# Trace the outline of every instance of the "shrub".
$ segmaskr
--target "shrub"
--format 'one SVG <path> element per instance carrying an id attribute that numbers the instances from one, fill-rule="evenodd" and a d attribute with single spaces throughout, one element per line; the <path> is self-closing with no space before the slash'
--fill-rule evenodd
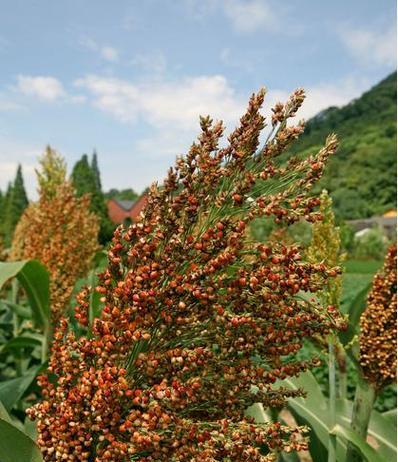
<path id="1" fill-rule="evenodd" d="M 380 228 L 373 228 L 368 231 L 360 237 L 355 238 L 354 245 L 354 257 L 361 259 L 369 259 L 382 260 L 386 252 L 388 242 L 383 232 Z"/>

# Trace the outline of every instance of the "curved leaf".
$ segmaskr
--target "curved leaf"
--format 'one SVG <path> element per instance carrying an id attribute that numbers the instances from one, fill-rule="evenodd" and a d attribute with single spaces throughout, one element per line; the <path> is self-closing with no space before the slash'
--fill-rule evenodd
<path id="1" fill-rule="evenodd" d="M 397 409 L 391 409 L 393 410 L 386 411 L 382 413 L 382 416 L 387 419 L 394 424 L 395 428 L 397 424 Z"/>
<path id="2" fill-rule="evenodd" d="M 271 420 L 270 416 L 266 413 L 262 404 L 263 403 L 255 403 L 246 409 L 245 415 L 249 416 L 253 418 L 254 418 L 255 422 L 258 423 L 269 423 Z"/>
<path id="3" fill-rule="evenodd" d="M 339 333 L 338 335 L 341 342 L 345 345 L 349 343 L 353 338 L 357 332 L 359 328 L 359 322 L 361 315 L 365 308 L 366 304 L 367 295 L 370 287 L 369 283 L 366 287 L 359 291 L 347 309 L 349 318 L 348 327 L 345 331 Z"/>
<path id="4" fill-rule="evenodd" d="M 397 460 L 397 449 L 396 445 L 397 439 L 396 424 L 392 423 L 390 419 L 374 410 L 373 409 L 370 420 L 368 431 L 368 435 L 376 440 L 378 446 L 377 451 L 387 460 Z M 340 400 L 336 400 L 336 414 L 338 423 L 347 428 L 350 428 L 351 424 L 352 411 L 353 405 L 351 401 L 338 399 Z"/>
<path id="5" fill-rule="evenodd" d="M 43 460 L 39 449 L 36 445 L 33 440 L 26 435 L 9 422 L 0 417 L 0 458 L 1 462 L 43 462 Z"/>
<path id="6" fill-rule="evenodd" d="M 23 395 L 33 381 L 39 369 L 35 368 L 30 370 L 23 376 L 1 382 L 0 385 L 0 400 L 3 404 L 6 410 L 10 411 L 14 405 Z"/>
<path id="7" fill-rule="evenodd" d="M 26 336 L 18 336 L 20 337 L 15 337 L 8 341 L 8 342 L 1 346 L 0 351 L 12 350 L 13 349 L 33 348 L 37 346 L 41 346 L 43 342 L 39 340 L 39 339 Z"/>
<path id="8" fill-rule="evenodd" d="M 35 260 L 27 260 L 29 261 L 9 262 L 0 262 L 0 290 L 6 281 L 13 277 L 17 277 L 24 288 L 26 292 L 30 305 L 32 309 L 33 319 L 36 325 L 42 327 L 48 326 L 50 314 L 49 301 L 49 275 L 45 267 L 39 262 Z"/>
<path id="9" fill-rule="evenodd" d="M 297 377 L 286 379 L 279 383 L 294 390 L 303 389 L 307 392 L 307 398 L 292 398 L 288 400 L 288 407 L 297 421 L 301 425 L 307 425 L 311 428 L 310 437 L 310 443 L 309 447 L 313 460 L 320 462 L 327 460 L 327 452 L 329 444 L 329 434 L 331 430 L 328 403 L 312 373 L 308 371 L 301 374 Z M 342 462 L 345 460 L 346 445 L 340 438 L 337 438 L 337 461 Z"/>
<path id="10" fill-rule="evenodd" d="M 331 433 L 341 437 L 355 445 L 357 449 L 361 452 L 362 456 L 369 462 L 388 462 L 388 460 L 383 458 L 380 454 L 355 432 L 338 424 L 332 429 Z"/>

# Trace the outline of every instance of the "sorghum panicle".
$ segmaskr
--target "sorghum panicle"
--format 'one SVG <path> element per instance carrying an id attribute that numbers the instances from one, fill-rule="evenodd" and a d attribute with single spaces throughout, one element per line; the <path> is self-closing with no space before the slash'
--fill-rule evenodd
<path id="1" fill-rule="evenodd" d="M 89 211 L 89 196 L 78 198 L 71 183 L 66 180 L 66 168 L 64 160 L 55 151 L 48 147 L 40 162 L 42 171 L 36 171 L 39 184 L 39 202 L 29 204 L 17 225 L 12 244 L 11 260 L 30 259 L 36 259 L 42 262 L 47 268 L 50 274 L 50 304 L 54 323 L 62 315 L 70 299 L 76 280 L 87 272 L 92 259 L 98 247 L 97 239 L 99 226 L 97 217 Z"/>
<path id="2" fill-rule="evenodd" d="M 397 295 L 396 291 L 397 275 L 397 247 L 394 243 L 388 250 L 383 267 L 374 277 L 372 288 L 368 296 L 366 308 L 361 317 L 359 342 L 360 346 L 360 363 L 364 377 L 378 390 L 382 390 L 387 385 L 396 380 L 397 355 Z"/>
<path id="3" fill-rule="evenodd" d="M 336 226 L 334 213 L 332 207 L 332 200 L 325 189 L 320 196 L 320 212 L 322 216 L 322 220 L 317 222 L 312 225 L 312 236 L 310 244 L 307 250 L 307 257 L 311 263 L 322 262 L 330 269 L 340 267 L 345 259 L 345 255 L 341 253 L 341 246 L 340 229 Z M 323 292 L 320 295 L 325 303 L 329 304 L 331 309 L 337 309 L 341 294 L 342 282 L 342 276 L 340 271 L 334 278 L 329 278 Z"/>
<path id="4" fill-rule="evenodd" d="M 201 118 L 202 133 L 185 158 L 179 158 L 161 188 L 152 185 L 140 222 L 115 231 L 106 269 L 96 290 L 102 295 L 103 312 L 90 326 L 87 313 L 90 291 L 82 290 L 75 317 L 88 330 L 86 335 L 77 337 L 63 318 L 55 335 L 48 374 L 39 377 L 44 400 L 28 412 L 36 420 L 39 433 L 38 441 L 46 461 L 80 461 L 200 462 L 233 461 L 261 462 L 275 460 L 275 450 L 298 450 L 307 447 L 300 428 L 293 429 L 279 424 L 260 425 L 244 415 L 246 408 L 257 401 L 267 406 L 282 406 L 288 396 L 297 396 L 302 392 L 272 387 L 276 380 L 295 375 L 313 365 L 312 361 L 298 361 L 295 357 L 305 338 L 327 334 L 342 323 L 337 313 L 329 313 L 326 307 L 298 296 L 300 292 L 317 293 L 337 270 L 326 265 L 303 262 L 298 246 L 255 244 L 248 240 L 247 227 L 256 217 L 273 216 L 278 222 L 293 223 L 303 217 L 309 221 L 319 220 L 319 199 L 310 196 L 311 187 L 321 176 L 325 163 L 337 146 L 336 138 L 331 136 L 319 153 L 302 160 L 291 159 L 286 165 L 278 157 L 303 130 L 303 124 L 288 127 L 287 120 L 295 114 L 304 99 L 303 90 L 297 90 L 285 105 L 279 104 L 274 111 L 271 136 L 265 147 L 258 150 L 260 133 L 266 124 L 260 110 L 264 97 L 264 90 L 253 96 L 239 126 L 229 137 L 229 146 L 218 148 L 224 127 L 207 117 Z"/>

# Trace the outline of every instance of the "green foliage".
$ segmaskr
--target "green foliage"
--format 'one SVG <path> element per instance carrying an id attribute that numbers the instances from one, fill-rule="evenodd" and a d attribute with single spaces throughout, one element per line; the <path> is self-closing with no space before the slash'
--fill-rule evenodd
<path id="1" fill-rule="evenodd" d="M 362 259 L 368 259 L 379 260 L 383 258 L 386 252 L 388 244 L 388 241 L 381 229 L 377 228 L 373 228 L 368 231 L 363 235 L 359 237 L 354 240 L 354 245 L 353 254 L 355 258 Z"/>
<path id="2" fill-rule="evenodd" d="M 342 251 L 350 255 L 353 250 L 355 242 L 355 232 L 353 228 L 347 223 L 343 221 L 339 222 L 340 234 L 341 247 Z"/>
<path id="3" fill-rule="evenodd" d="M 43 265 L 36 261 L 29 261 L 0 263 L 0 289 L 4 297 L 0 302 L 0 400 L 4 408 L 15 417 L 24 420 L 24 411 L 28 406 L 28 400 L 33 397 L 36 389 L 35 378 L 42 369 L 47 357 L 48 344 L 50 339 L 49 308 L 49 276 Z M 2 443 L 0 438 L 0 448 Z"/>
<path id="4" fill-rule="evenodd" d="M 345 462 L 347 443 L 352 443 L 358 448 L 365 460 L 372 462 L 386 462 L 396 459 L 396 430 L 389 419 L 376 411 L 372 412 L 369 430 L 369 434 L 376 442 L 378 447 L 377 451 L 364 440 L 354 433 L 350 428 L 352 409 L 352 403 L 347 400 L 337 400 L 336 409 L 337 425 L 332 428 L 327 396 L 325 396 L 312 373 L 308 371 L 295 378 L 288 378 L 278 384 L 293 389 L 304 389 L 307 393 L 307 398 L 289 398 L 288 407 L 299 424 L 305 424 L 311 427 L 311 439 L 310 452 L 313 460 L 319 462 L 327 461 L 327 453 L 329 434 L 335 434 L 337 438 L 337 462 Z"/>
<path id="5" fill-rule="evenodd" d="M 129 200 L 133 201 L 137 200 L 139 195 L 132 189 L 131 188 L 125 189 L 121 189 L 121 190 L 114 188 L 113 188 L 104 194 L 106 199 L 110 199 Z"/>
<path id="6" fill-rule="evenodd" d="M 309 243 L 311 239 L 311 225 L 303 219 L 291 225 L 287 228 L 282 225 L 276 224 L 272 218 L 266 217 L 256 218 L 251 224 L 250 229 L 251 236 L 258 242 L 264 242 L 274 236 L 274 240 L 278 240 L 279 233 L 282 233 L 285 241 L 288 242 L 296 242 L 306 247 Z"/>
<path id="7" fill-rule="evenodd" d="M 86 194 L 90 194 L 90 210 L 96 214 L 100 219 L 100 225 L 99 240 L 101 244 L 105 245 L 111 239 L 114 228 L 114 226 L 109 219 L 104 195 L 101 188 L 101 183 L 96 151 L 94 152 L 91 165 L 86 154 L 77 162 L 73 168 L 71 178 L 78 196 Z"/>
<path id="8" fill-rule="evenodd" d="M 36 170 L 36 173 L 39 185 L 39 191 L 41 195 L 45 195 L 48 197 L 53 197 L 56 193 L 58 187 L 65 182 L 66 174 L 66 164 L 64 159 L 54 150 L 49 146 L 47 146 L 45 154 L 40 159 L 40 170 Z"/>
<path id="9" fill-rule="evenodd" d="M 22 169 L 21 165 L 18 165 L 16 176 L 13 183 L 9 185 L 5 195 L 0 199 L 0 234 L 4 239 L 6 246 L 10 245 L 15 228 L 23 212 L 28 204 L 28 200 L 24 184 Z"/>
<path id="10" fill-rule="evenodd" d="M 384 213 L 387 209 L 396 208 L 396 73 L 394 73 L 357 99 L 342 108 L 330 108 L 322 112 L 309 121 L 303 135 L 294 146 L 294 152 L 299 152 L 304 156 L 316 151 L 327 133 L 336 132 L 341 144 L 335 156 L 331 159 L 318 188 L 325 188 L 330 192 L 334 202 L 334 209 L 338 218 L 349 219 L 361 218 Z"/>
<path id="11" fill-rule="evenodd" d="M 5 417 L 4 412 L 0 414 L 0 460 L 3 462 L 14 462 L 18 461 L 25 462 L 42 462 L 43 460 L 39 449 L 31 438 L 24 432 L 13 424 L 10 418 Z"/>
<path id="12" fill-rule="evenodd" d="M 95 184 L 98 191 L 102 191 L 102 186 L 100 176 L 100 172 L 98 164 L 98 160 L 96 151 L 94 150 L 91 162 L 91 170 L 93 173 L 95 181 Z"/>
<path id="13" fill-rule="evenodd" d="M 340 308 L 343 314 L 349 314 L 349 326 L 347 331 L 340 334 L 340 338 L 345 344 L 349 343 L 358 332 L 358 326 L 357 321 L 365 306 L 367 294 L 375 272 L 381 267 L 383 261 L 365 260 L 348 260 L 344 262 L 343 287 Z M 328 396 L 328 378 L 327 355 L 319 346 L 307 342 L 300 352 L 300 358 L 304 360 L 317 356 L 321 358 L 321 365 L 313 369 L 312 371 L 325 396 Z M 377 396 L 375 404 L 375 410 L 382 412 L 390 411 L 396 408 L 397 402 L 396 385 L 389 385 Z M 358 372 L 352 361 L 347 361 L 347 396 L 350 400 L 354 399 L 356 385 L 358 382 Z"/>
<path id="14" fill-rule="evenodd" d="M 49 324 L 50 313 L 49 302 L 49 275 L 45 267 L 40 262 L 33 260 L 28 261 L 14 262 L 0 262 L 0 290 L 6 281 L 12 278 L 17 277 L 25 291 L 32 310 L 32 319 L 38 327 L 45 329 Z"/>

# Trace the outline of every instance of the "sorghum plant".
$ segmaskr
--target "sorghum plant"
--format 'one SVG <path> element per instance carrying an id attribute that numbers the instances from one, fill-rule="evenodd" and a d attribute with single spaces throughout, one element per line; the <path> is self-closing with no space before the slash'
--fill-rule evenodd
<path id="1" fill-rule="evenodd" d="M 309 261 L 314 262 L 323 262 L 329 268 L 339 267 L 343 262 L 345 257 L 341 252 L 341 246 L 340 231 L 335 222 L 335 217 L 332 208 L 332 200 L 325 189 L 320 196 L 320 211 L 322 215 L 322 220 L 313 224 L 312 229 L 312 239 L 307 254 Z M 340 382 L 340 395 L 345 396 L 346 380 L 346 359 L 344 350 L 339 341 L 337 336 L 332 332 L 327 339 L 323 338 L 320 339 L 322 343 L 328 343 L 329 406 L 331 428 L 336 424 L 336 357 L 338 361 L 340 372 L 339 378 Z M 325 285 L 325 288 L 320 292 L 319 296 L 323 302 L 329 306 L 331 310 L 338 310 L 340 300 L 342 284 L 342 277 L 340 273 L 334 278 L 330 278 Z M 328 462 L 334 462 L 336 459 L 336 435 L 330 435 L 329 439 L 328 458 Z"/>
<path id="2" fill-rule="evenodd" d="M 89 212 L 89 197 L 77 198 L 71 184 L 66 179 L 66 168 L 64 160 L 54 151 L 49 146 L 40 161 L 41 170 L 36 172 L 39 185 L 39 201 L 29 205 L 20 219 L 15 232 L 12 246 L 11 259 L 15 260 L 26 259 L 36 259 L 42 262 L 50 272 L 50 290 L 51 308 L 54 322 L 59 319 L 68 303 L 76 280 L 88 270 L 91 261 L 97 248 L 98 221 L 95 215 Z"/>
<path id="3" fill-rule="evenodd" d="M 352 421 L 352 428 L 360 435 L 365 438 L 366 436 L 371 413 L 376 396 L 385 386 L 396 381 L 397 355 L 397 295 L 396 291 L 397 281 L 397 249 L 396 244 L 392 244 L 389 248 L 382 268 L 374 277 L 372 288 L 368 296 L 366 308 L 361 317 L 360 322 L 359 349 L 359 362 L 362 375 L 359 379 L 356 391 Z M 362 460 L 355 448 L 350 445 L 347 455 L 347 461 L 357 461 Z"/>
<path id="4" fill-rule="evenodd" d="M 75 316 L 81 325 L 87 327 L 87 334 L 77 337 L 63 318 L 56 333 L 48 373 L 39 378 L 44 400 L 28 412 L 36 420 L 39 433 L 38 441 L 46 461 L 120 461 L 161 462 L 272 461 L 278 451 L 300 450 L 307 446 L 299 428 L 290 428 L 277 423 L 259 425 L 245 415 L 246 408 L 257 401 L 267 406 L 282 406 L 288 396 L 299 396 L 301 392 L 272 387 L 276 380 L 295 375 L 312 366 L 313 361 L 298 361 L 295 357 L 304 339 L 327 334 L 342 323 L 335 311 L 299 296 L 301 291 L 314 293 L 322 289 L 329 277 L 336 275 L 337 269 L 303 261 L 296 245 L 250 243 L 246 229 L 256 217 L 272 216 L 279 222 L 292 223 L 303 217 L 309 221 L 319 220 L 319 199 L 309 195 L 310 188 L 320 177 L 328 158 L 337 148 L 336 138 L 331 136 L 319 153 L 302 160 L 292 159 L 285 165 L 278 158 L 303 130 L 303 124 L 288 127 L 287 120 L 295 115 L 304 98 L 303 90 L 297 90 L 286 104 L 277 104 L 273 111 L 271 133 L 265 146 L 258 151 L 260 133 L 266 124 L 260 110 L 264 97 L 264 90 L 253 96 L 239 126 L 229 137 L 228 147 L 218 147 L 224 130 L 221 122 L 213 123 L 209 117 L 201 118 L 202 133 L 185 158 L 179 158 L 161 188 L 153 186 L 140 222 L 115 231 L 106 269 L 96 290 L 102 294 L 103 310 L 99 319 L 89 324 L 87 312 L 90 293 L 84 289 L 80 294 Z"/>
<path id="5" fill-rule="evenodd" d="M 332 206 L 332 200 L 325 189 L 320 196 L 320 212 L 323 218 L 312 225 L 312 238 L 307 253 L 309 261 L 314 262 L 322 262 L 330 268 L 339 267 L 344 262 L 345 256 L 341 251 L 341 246 L 340 231 L 335 222 L 335 218 Z M 332 305 L 336 305 L 341 297 L 342 279 L 341 273 L 334 278 L 330 278 L 327 282 L 327 287 L 319 294 L 325 303 Z"/>
<path id="6" fill-rule="evenodd" d="M 374 277 L 372 289 L 368 296 L 366 308 L 361 317 L 360 324 L 361 333 L 359 338 L 360 350 L 360 364 L 364 377 L 373 385 L 376 390 L 380 390 L 396 380 L 397 346 L 396 334 L 397 326 L 396 320 L 397 310 L 397 296 L 396 292 L 397 276 L 397 253 L 396 244 L 392 244 L 388 250 L 383 267 Z"/>

